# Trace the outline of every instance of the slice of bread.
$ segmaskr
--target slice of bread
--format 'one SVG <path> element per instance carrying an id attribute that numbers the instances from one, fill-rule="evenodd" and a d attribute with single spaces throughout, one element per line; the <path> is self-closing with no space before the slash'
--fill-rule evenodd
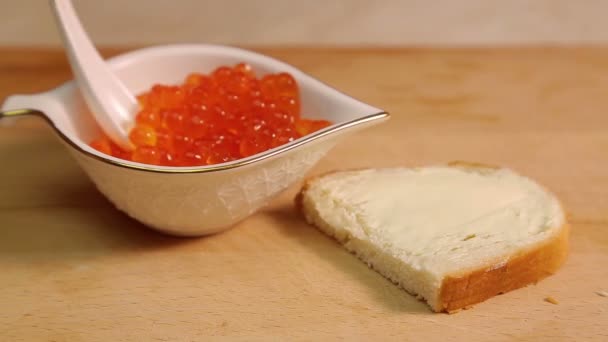
<path id="1" fill-rule="evenodd" d="M 334 238 L 374 269 L 409 292 L 423 298 L 435 312 L 453 312 L 483 301 L 491 297 L 535 282 L 555 272 L 565 260 L 568 247 L 568 226 L 559 202 L 556 198 L 536 183 L 509 170 L 460 163 L 453 165 L 412 169 L 400 168 L 334 172 L 308 180 L 296 199 L 296 204 L 308 222 Z"/>

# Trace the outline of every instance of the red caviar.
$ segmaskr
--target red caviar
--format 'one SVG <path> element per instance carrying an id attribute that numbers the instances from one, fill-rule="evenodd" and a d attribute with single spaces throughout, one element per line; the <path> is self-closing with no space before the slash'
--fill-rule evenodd
<path id="1" fill-rule="evenodd" d="M 134 127 L 128 137 L 136 148 L 132 151 L 124 151 L 104 136 L 91 142 L 91 146 L 101 152 L 120 158 L 148 164 L 171 166 L 195 166 L 215 164 L 243 158 L 282 145 L 330 125 L 330 121 L 305 119 L 301 117 L 299 89 L 296 80 L 288 73 L 268 74 L 258 79 L 249 65 L 241 63 L 233 67 L 221 66 L 208 75 L 193 73 L 187 76 L 183 84 L 174 86 L 156 84 L 147 92 L 137 97 L 141 106 L 136 118 Z"/>

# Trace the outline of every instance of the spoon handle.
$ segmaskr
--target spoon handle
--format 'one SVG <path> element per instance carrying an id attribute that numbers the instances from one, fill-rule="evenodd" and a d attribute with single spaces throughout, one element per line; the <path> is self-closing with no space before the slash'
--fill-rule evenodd
<path id="1" fill-rule="evenodd" d="M 128 137 L 134 119 L 134 115 L 138 105 L 135 97 L 109 68 L 96 49 L 83 28 L 70 0 L 49 0 L 59 27 L 69 61 L 75 78 L 84 99 L 99 125 L 109 137 L 123 148 L 133 149 Z"/>

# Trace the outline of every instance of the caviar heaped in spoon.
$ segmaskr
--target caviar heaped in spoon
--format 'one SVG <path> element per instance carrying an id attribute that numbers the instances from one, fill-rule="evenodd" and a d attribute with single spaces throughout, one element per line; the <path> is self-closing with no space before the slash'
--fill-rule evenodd
<path id="1" fill-rule="evenodd" d="M 270 74 L 258 79 L 248 64 L 239 64 L 233 67 L 221 66 L 208 75 L 194 73 L 189 75 L 183 84 L 175 86 L 157 85 L 138 97 L 141 107 L 136 117 L 136 122 L 128 137 L 136 147 L 133 151 L 125 151 L 105 137 L 92 141 L 91 146 L 99 151 L 120 158 L 142 163 L 167 166 L 200 166 L 226 162 L 250 156 L 284 144 L 330 125 L 330 121 L 305 119 L 301 117 L 299 90 L 295 79 L 288 73 Z"/>

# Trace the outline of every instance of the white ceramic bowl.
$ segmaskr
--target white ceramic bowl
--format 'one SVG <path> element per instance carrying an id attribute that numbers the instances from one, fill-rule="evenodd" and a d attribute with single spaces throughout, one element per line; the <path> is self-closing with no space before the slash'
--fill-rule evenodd
<path id="1" fill-rule="evenodd" d="M 136 219 L 153 228 L 173 235 L 192 236 L 208 234 L 224 230 L 253 213 L 294 182 L 303 178 L 308 170 L 332 148 L 338 139 L 357 130 L 380 122 L 388 118 L 388 114 L 382 110 L 353 99 L 318 81 L 289 65 L 266 56 L 233 47 L 209 45 L 170 45 L 142 49 L 112 58 L 108 62 L 112 69 L 132 92 L 137 93 L 145 91 L 154 83 L 179 83 L 191 72 L 209 72 L 219 65 L 231 65 L 241 62 L 249 63 L 258 74 L 277 72 L 290 72 L 300 85 L 303 116 L 329 120 L 336 124 L 315 133 L 274 149 L 241 160 L 204 167 L 161 167 L 127 161 L 104 155 L 86 144 L 101 133 L 88 111 L 74 83 L 70 82 L 45 93 L 30 95 L 17 95 L 9 97 L 4 104 L 0 116 L 5 121 L 21 115 L 34 114 L 43 116 L 51 123 L 70 151 L 98 188 L 116 207 Z"/>

